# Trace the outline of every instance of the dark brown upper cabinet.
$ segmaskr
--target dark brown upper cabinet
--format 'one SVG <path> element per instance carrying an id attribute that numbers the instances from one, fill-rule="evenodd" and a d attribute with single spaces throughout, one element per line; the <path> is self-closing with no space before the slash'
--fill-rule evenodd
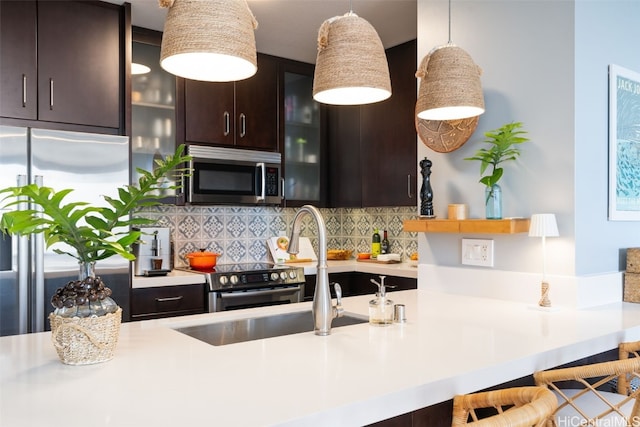
<path id="1" fill-rule="evenodd" d="M 313 99 L 313 87 L 314 65 L 281 58 L 279 80 L 280 98 L 280 143 L 284 169 L 284 186 L 285 206 L 294 207 L 310 204 L 319 207 L 326 207 L 326 144 L 324 140 L 325 119 L 322 106 Z"/>
<path id="2" fill-rule="evenodd" d="M 329 203 L 331 207 L 362 207 L 413 206 L 417 204 L 416 180 L 417 166 L 417 138 L 414 121 L 414 113 L 417 87 L 415 75 L 417 59 L 415 40 L 386 50 L 392 86 L 392 96 L 387 100 L 377 103 L 359 106 L 332 106 L 327 108 L 329 159 Z"/>
<path id="3" fill-rule="evenodd" d="M 277 59 L 268 55 L 258 54 L 258 70 L 255 75 L 247 79 L 235 82 L 207 82 L 184 79 L 178 79 L 177 92 L 177 119 L 184 122 L 184 127 L 179 124 L 178 142 L 255 149 L 270 151 L 278 151 L 278 97 L 277 87 L 278 65 Z"/>
<path id="4" fill-rule="evenodd" d="M 19 120 L 13 122 L 32 126 L 51 127 L 43 122 L 106 128 L 110 133 L 123 132 L 124 120 L 124 45 L 125 23 L 129 7 L 99 2 L 71 1 L 1 1 L 0 6 L 0 117 Z"/>

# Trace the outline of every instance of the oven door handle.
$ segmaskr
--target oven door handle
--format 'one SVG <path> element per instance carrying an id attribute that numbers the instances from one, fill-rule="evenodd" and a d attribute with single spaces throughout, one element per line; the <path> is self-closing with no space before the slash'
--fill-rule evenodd
<path id="1" fill-rule="evenodd" d="M 261 190 L 260 195 L 257 196 L 257 201 L 260 202 L 265 201 L 266 194 L 266 170 L 265 163 L 261 162 L 257 163 L 256 167 L 260 169 L 261 169 Z"/>
<path id="2" fill-rule="evenodd" d="M 299 286 L 291 286 L 293 287 L 271 289 L 265 290 L 256 290 L 228 292 L 218 292 L 220 298 L 225 299 L 229 299 L 240 298 L 248 296 L 272 295 L 276 294 L 291 293 L 299 292 L 302 288 Z"/>

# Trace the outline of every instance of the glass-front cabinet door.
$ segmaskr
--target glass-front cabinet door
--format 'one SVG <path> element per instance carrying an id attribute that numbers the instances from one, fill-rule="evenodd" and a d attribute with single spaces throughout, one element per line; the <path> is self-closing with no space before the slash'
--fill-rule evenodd
<path id="1" fill-rule="evenodd" d="M 322 173 L 323 151 L 321 141 L 321 117 L 319 104 L 313 100 L 312 92 L 313 86 L 313 67 L 308 73 L 284 71 L 284 192 L 287 205 L 295 206 L 300 202 L 322 205 L 323 199 Z"/>
<path id="2" fill-rule="evenodd" d="M 136 183 L 139 176 L 135 168 L 150 170 L 154 167 L 154 159 L 161 158 L 168 154 L 174 154 L 176 143 L 176 127 L 175 106 L 176 78 L 162 69 L 159 63 L 160 55 L 161 33 L 154 31 L 134 27 L 132 34 L 132 128 L 132 161 L 133 171 L 132 178 Z M 164 196 L 170 196 L 175 195 L 175 191 L 167 190 Z M 166 187 L 172 186 L 173 182 L 167 182 Z"/>

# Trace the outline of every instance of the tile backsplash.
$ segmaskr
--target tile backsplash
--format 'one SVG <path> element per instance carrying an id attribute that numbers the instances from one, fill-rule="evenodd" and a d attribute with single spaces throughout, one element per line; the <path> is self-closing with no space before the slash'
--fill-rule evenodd
<path id="1" fill-rule="evenodd" d="M 175 266 L 187 265 L 184 256 L 188 253 L 201 249 L 222 254 L 217 263 L 231 263 L 265 261 L 271 260 L 266 244 L 267 238 L 280 235 L 289 235 L 297 208 L 216 206 L 171 206 L 167 205 L 144 210 L 141 214 L 156 220 L 156 227 L 170 227 L 175 249 Z M 403 220 L 417 218 L 415 207 L 398 207 L 398 208 L 328 209 L 320 209 L 327 229 L 328 249 L 350 249 L 356 252 L 369 252 L 374 227 L 387 230 L 392 252 L 401 254 L 404 259 L 417 250 L 417 234 L 402 231 Z M 310 238 L 317 253 L 316 225 L 312 218 L 308 216 L 304 219 L 301 235 Z"/>

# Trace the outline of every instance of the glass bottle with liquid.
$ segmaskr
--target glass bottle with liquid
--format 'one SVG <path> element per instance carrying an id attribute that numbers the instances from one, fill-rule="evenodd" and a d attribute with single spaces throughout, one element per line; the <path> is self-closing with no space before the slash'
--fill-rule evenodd
<path id="1" fill-rule="evenodd" d="M 372 237 L 371 254 L 371 258 L 377 258 L 377 257 L 381 252 L 381 240 L 378 228 L 374 228 L 374 233 Z"/>
<path id="2" fill-rule="evenodd" d="M 381 254 L 386 254 L 390 253 L 390 246 L 388 238 L 387 230 L 383 230 L 383 237 L 381 243 Z"/>

